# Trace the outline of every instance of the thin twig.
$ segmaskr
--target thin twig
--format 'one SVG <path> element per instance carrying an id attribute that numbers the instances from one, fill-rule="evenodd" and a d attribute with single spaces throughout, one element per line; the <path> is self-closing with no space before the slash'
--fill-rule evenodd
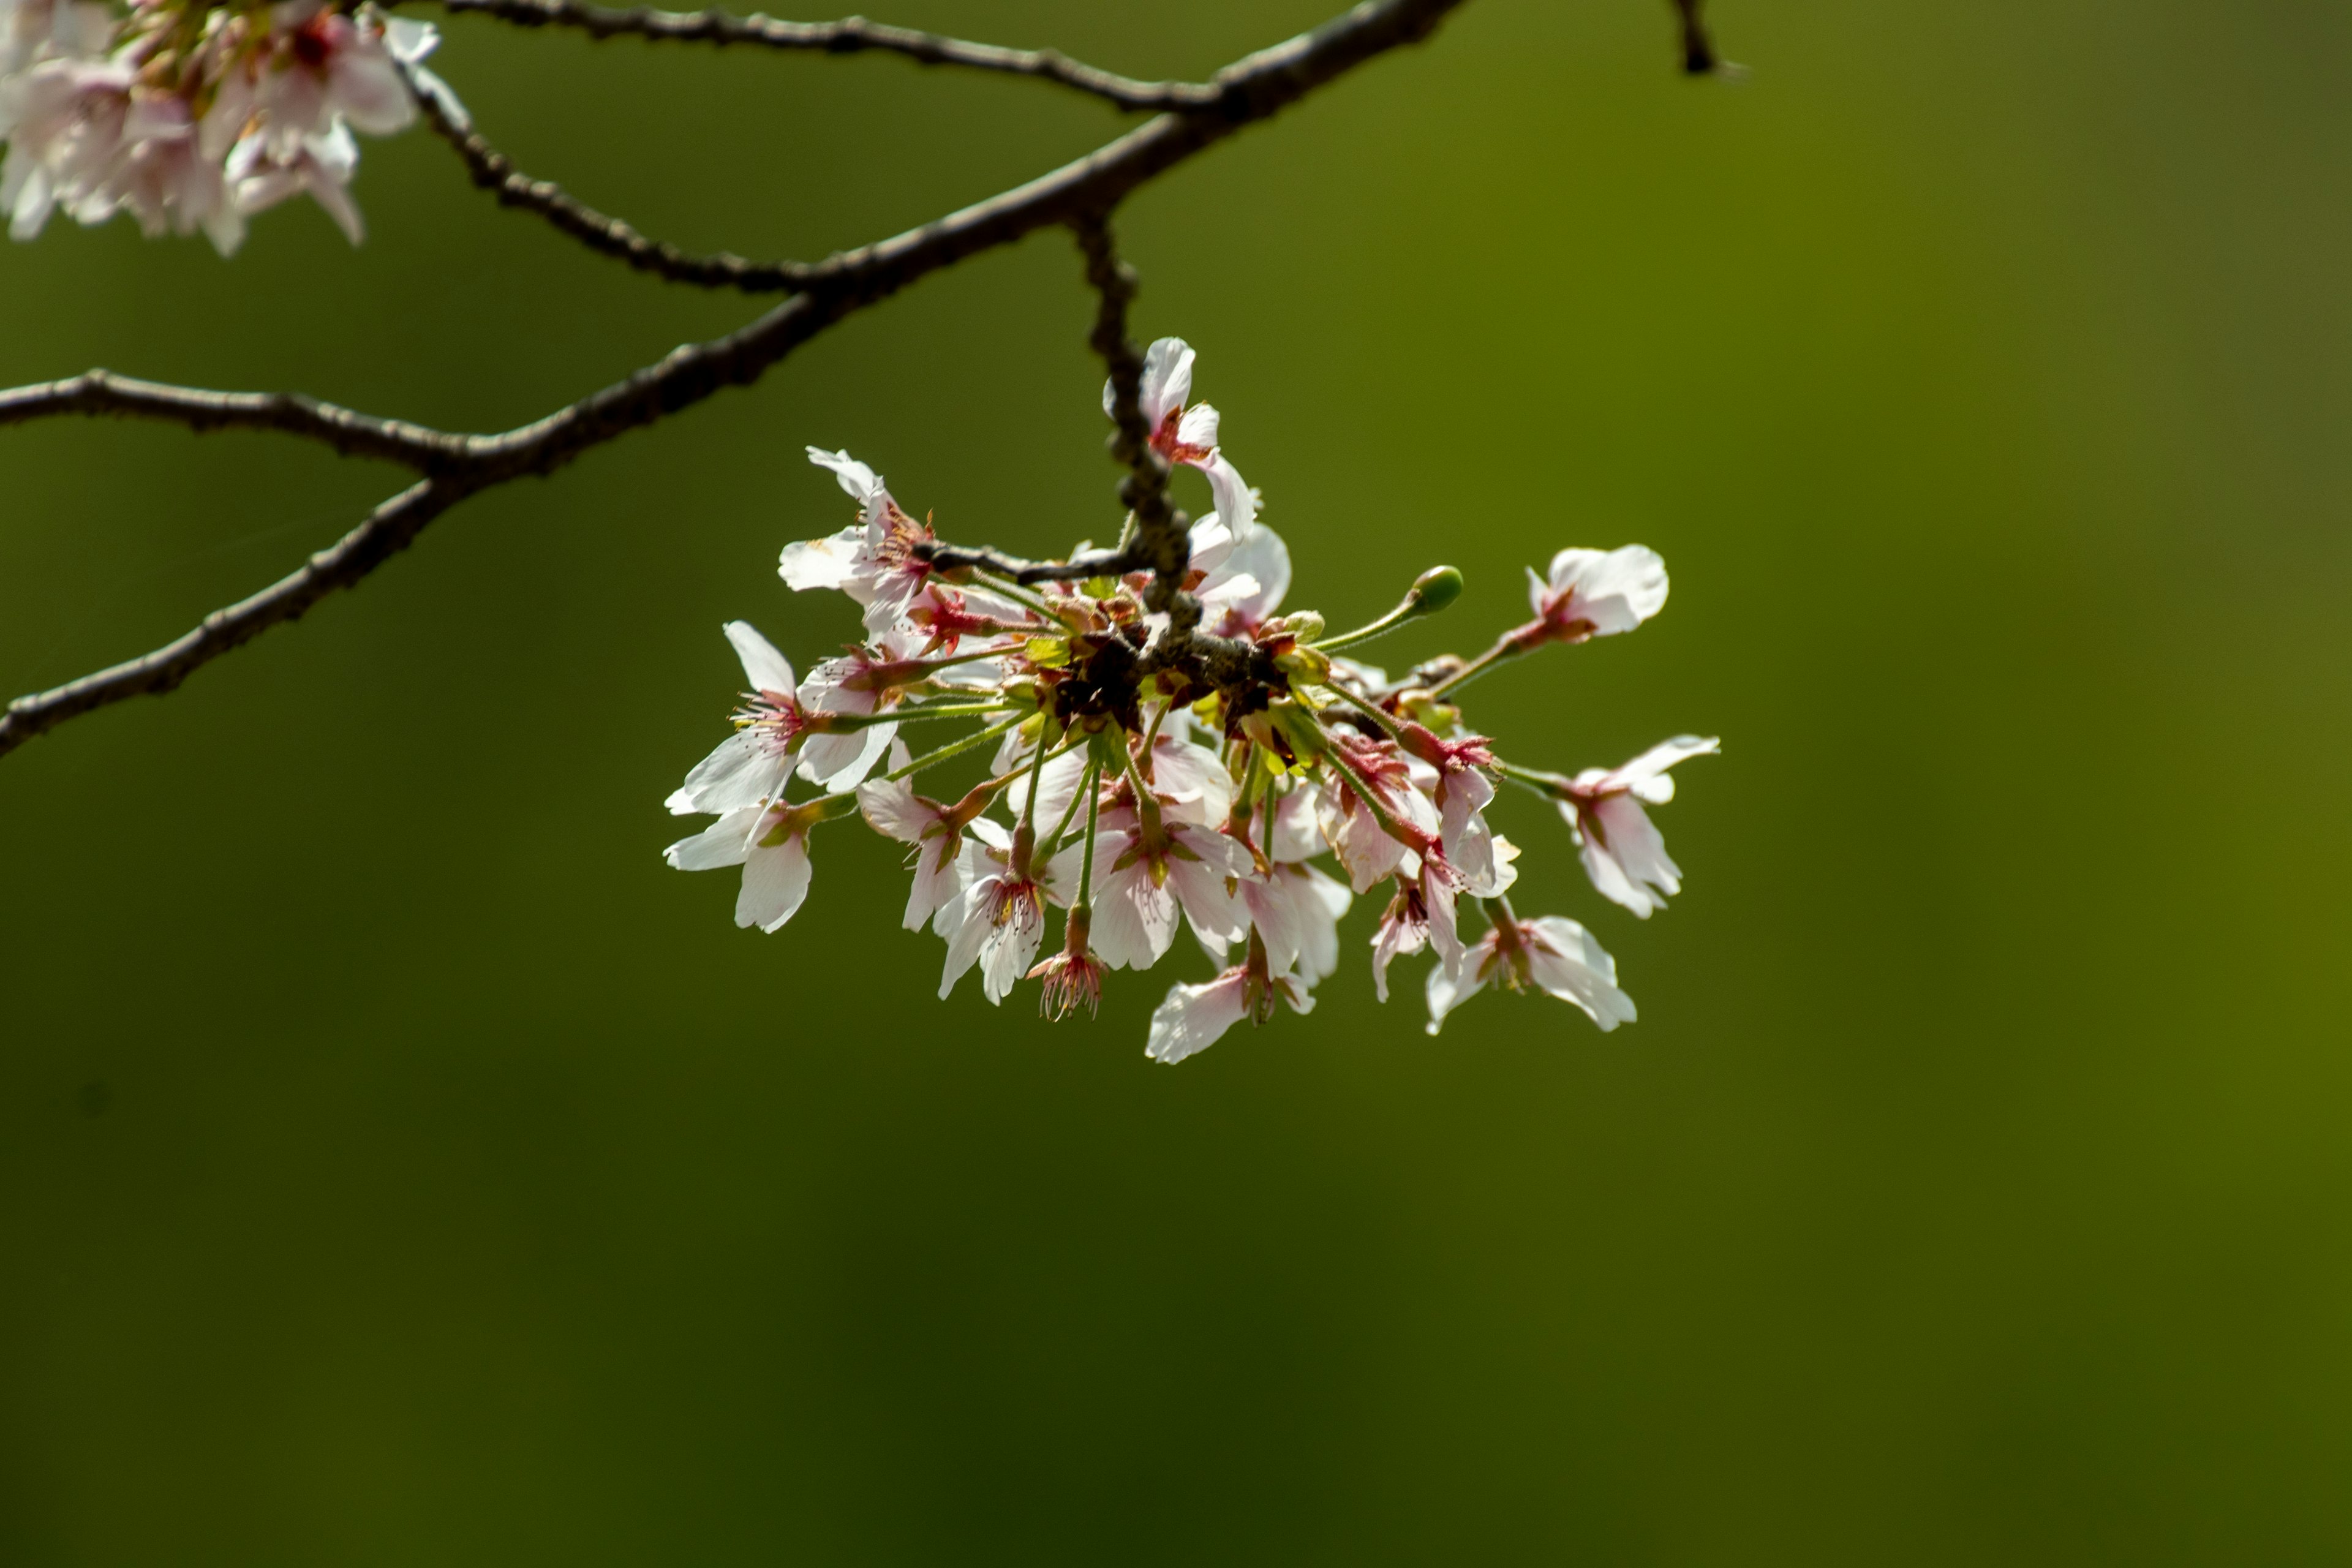
<path id="1" fill-rule="evenodd" d="M 497 435 L 451 436 L 280 395 L 222 394 L 91 375 L 0 394 L 8 422 L 53 415 L 134 414 L 173 421 L 199 432 L 231 425 L 286 430 L 412 464 L 433 477 L 388 502 L 341 542 L 278 584 L 212 616 L 188 635 L 144 658 L 11 703 L 0 722 L 0 755 L 67 720 L 119 700 L 173 689 L 194 668 L 367 574 L 457 500 L 519 476 L 550 473 L 590 449 L 679 412 L 731 385 L 746 385 L 826 326 L 939 269 L 1046 226 L 1108 211 L 1129 192 L 1249 123 L 1267 118 L 1367 59 L 1423 37 L 1463 0 L 1370 0 L 1313 30 L 1253 55 L 1218 74 L 1225 88 L 1213 110 L 1163 114 L 1062 168 L 922 226 L 810 267 L 800 291 L 733 334 L 678 349 L 629 377 L 533 422 Z"/>
<path id="2" fill-rule="evenodd" d="M 1692 76 L 1721 75 L 1735 76 L 1744 74 L 1743 68 L 1720 58 L 1701 16 L 1705 0 L 1671 0 L 1679 19 L 1683 72 Z"/>
<path id="3" fill-rule="evenodd" d="M 644 6 L 624 10 L 557 0 L 443 0 L 451 15 L 478 14 L 526 27 L 554 26 L 582 30 L 599 40 L 624 34 L 653 40 L 751 46 L 783 50 L 845 54 L 876 51 L 902 55 L 927 65 L 948 65 L 1047 79 L 1132 110 L 1196 108 L 1214 103 L 1226 89 L 1221 83 L 1146 82 L 1086 65 L 1051 49 L 1027 50 L 975 43 L 912 28 L 875 23 L 857 16 L 829 22 L 784 22 L 756 14 L 743 18 L 718 9 L 682 14 Z"/>
<path id="4" fill-rule="evenodd" d="M 17 700 L 0 721 L 0 753 L 14 748 L 30 736 L 85 712 L 133 696 L 169 693 L 196 668 L 277 625 L 295 618 L 333 591 L 352 585 L 408 544 L 422 529 L 452 504 L 458 495 L 428 479 L 420 481 L 380 505 L 368 519 L 331 546 L 312 555 L 300 569 L 245 600 L 208 615 L 197 627 L 153 652 L 35 696 Z"/>
<path id="5" fill-rule="evenodd" d="M 476 186 L 493 192 L 499 204 L 533 213 L 593 250 L 670 281 L 709 288 L 730 288 L 750 293 L 779 293 L 804 285 L 816 269 L 797 261 L 757 262 L 726 252 L 696 257 L 669 243 L 650 240 L 624 220 L 605 216 L 576 200 L 552 182 L 536 180 L 520 171 L 475 130 L 468 113 L 447 87 L 433 72 L 409 64 L 401 68 L 430 128 L 457 153 Z"/>

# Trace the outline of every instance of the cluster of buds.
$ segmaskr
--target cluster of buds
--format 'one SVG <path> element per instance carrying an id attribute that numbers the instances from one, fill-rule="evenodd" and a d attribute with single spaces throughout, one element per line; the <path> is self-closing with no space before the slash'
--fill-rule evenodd
<path id="1" fill-rule="evenodd" d="M 385 135 L 412 124 L 418 111 L 404 71 L 414 71 L 437 41 L 431 26 L 319 0 L 268 5 L 247 0 L 134 0 L 123 13 L 88 0 L 0 0 L 0 138 L 8 147 L 0 175 L 0 203 L 16 239 L 33 238 L 58 209 L 89 226 L 127 210 L 150 237 L 203 231 L 225 257 L 242 243 L 247 216 L 301 193 L 315 198 L 355 245 L 363 237 L 361 216 L 348 189 L 359 155 L 352 131 Z"/>
<path id="2" fill-rule="evenodd" d="M 1541 647 L 1629 631 L 1659 611 L 1668 594 L 1664 563 L 1646 547 L 1561 551 L 1529 587 L 1533 616 L 1475 658 L 1439 658 L 1396 679 L 1343 652 L 1454 602 L 1463 580 L 1450 566 L 1426 572 L 1387 616 L 1336 637 L 1313 612 L 1280 613 L 1292 573 L 1286 549 L 1218 446 L 1216 412 L 1190 399 L 1192 351 L 1169 338 L 1147 355 L 1140 402 L 1157 454 L 1207 472 L 1220 509 L 1191 527 L 1180 605 L 1152 572 L 1082 574 L 1100 556 L 1081 546 L 1066 564 L 1015 574 L 971 564 L 900 508 L 874 470 L 843 452 L 809 451 L 859 504 L 858 521 L 837 534 L 785 547 L 779 573 L 793 590 L 837 589 L 861 606 L 866 639 L 798 679 L 790 662 L 747 623 L 726 626 L 750 685 L 729 738 L 690 772 L 668 806 L 717 820 L 665 852 L 679 869 L 741 867 L 737 924 L 773 931 L 800 910 L 811 880 L 810 837 L 820 825 L 855 816 L 907 847 L 913 876 L 903 923 L 945 939 L 942 999 L 976 966 L 992 1004 L 1035 979 L 1047 1015 L 1097 1006 L 1107 970 L 1152 968 L 1187 928 L 1220 972 L 1204 983 L 1175 984 L 1152 1016 L 1147 1054 L 1174 1063 L 1207 1047 L 1239 1021 L 1312 1008 L 1314 987 L 1340 965 L 1339 923 L 1355 900 L 1379 892 L 1382 911 L 1370 942 L 1374 988 L 1385 1001 L 1392 962 L 1428 951 L 1428 1031 L 1482 988 L 1541 991 L 1573 1005 L 1605 1031 L 1636 1016 L 1607 952 L 1574 920 L 1518 917 L 1509 900 L 1518 850 L 1485 819 L 1499 782 L 1513 783 L 1556 804 L 1600 893 L 1645 918 L 1681 885 L 1645 808 L 1671 798 L 1670 766 L 1717 749 L 1716 741 L 1679 737 L 1618 768 L 1563 775 L 1515 765 L 1465 725 L 1457 693 L 1489 668 Z M 918 793 L 919 773 L 985 752 L 986 774 L 950 799 Z M 1066 910 L 1061 947 L 1042 959 L 1052 909 Z M 1465 903 L 1484 909 L 1486 931 L 1465 935 Z M 909 737 L 955 736 L 919 751 Z M 795 774 L 814 793 L 789 797 Z"/>

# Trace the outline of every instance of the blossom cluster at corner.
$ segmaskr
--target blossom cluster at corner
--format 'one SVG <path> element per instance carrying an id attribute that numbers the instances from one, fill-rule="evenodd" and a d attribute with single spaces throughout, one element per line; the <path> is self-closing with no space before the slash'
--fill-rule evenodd
<path id="1" fill-rule="evenodd" d="M 1282 610 L 1293 574 L 1288 552 L 1221 447 L 1217 411 L 1190 402 L 1195 355 L 1181 340 L 1161 339 L 1146 354 L 1140 404 L 1159 457 L 1204 473 L 1218 508 L 1192 527 L 1184 590 L 1214 657 L 1202 657 L 1165 610 L 1170 579 L 1137 574 L 1021 581 L 978 567 L 935 565 L 940 542 L 865 462 L 811 447 L 859 508 L 851 527 L 783 549 L 779 574 L 793 590 L 835 589 L 859 606 L 865 640 L 804 674 L 747 622 L 725 627 L 747 679 L 732 731 L 668 798 L 671 811 L 715 819 L 665 852 L 679 869 L 741 868 L 737 924 L 777 931 L 808 897 L 814 831 L 854 816 L 906 847 L 911 878 L 903 924 L 942 940 L 941 998 L 972 973 L 992 1004 L 1034 980 L 1047 1014 L 1094 1007 L 1114 971 L 1152 969 L 1189 933 L 1217 973 L 1170 989 L 1152 1017 L 1146 1052 L 1160 1062 L 1184 1060 L 1243 1021 L 1312 1010 L 1315 988 L 1341 968 L 1340 921 L 1359 900 L 1380 910 L 1366 946 L 1381 999 L 1397 961 L 1426 953 L 1427 1031 L 1483 989 L 1540 992 L 1570 1004 L 1605 1031 L 1636 1017 L 1610 955 L 1582 925 L 1559 914 L 1523 919 L 1510 903 L 1520 850 L 1486 822 L 1499 783 L 1534 793 L 1556 807 L 1597 891 L 1644 919 L 1682 886 L 1647 809 L 1672 797 L 1671 766 L 1717 749 L 1715 740 L 1677 736 L 1619 767 L 1561 774 L 1516 764 L 1465 722 L 1458 693 L 1491 668 L 1544 648 L 1631 631 L 1660 612 L 1669 589 L 1663 561 L 1645 547 L 1560 551 L 1529 586 L 1531 616 L 1475 658 L 1433 658 L 1397 679 L 1343 652 L 1453 602 L 1462 581 L 1449 567 L 1426 572 L 1394 611 L 1360 629 L 1330 636 L 1319 614 Z M 983 773 L 960 792 L 924 793 L 919 774 L 960 759 Z M 1059 943 L 1046 943 L 1055 910 L 1064 911 Z"/>
<path id="2" fill-rule="evenodd" d="M 34 238 L 58 210 L 89 226 L 127 211 L 149 237 L 203 232 L 225 257 L 241 245 L 247 217 L 299 194 L 314 198 L 355 245 L 363 237 L 362 216 L 348 189 L 360 156 L 352 132 L 383 136 L 408 127 L 418 112 L 403 68 L 415 70 L 437 40 L 431 26 L 315 0 L 267 5 L 185 0 L 134 0 L 123 12 L 89 0 L 0 0 L 0 138 L 8 147 L 0 173 L 0 204 L 15 239 Z"/>

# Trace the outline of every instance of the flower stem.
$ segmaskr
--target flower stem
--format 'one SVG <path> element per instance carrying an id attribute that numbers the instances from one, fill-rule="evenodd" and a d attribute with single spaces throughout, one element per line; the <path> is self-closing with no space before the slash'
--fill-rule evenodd
<path id="1" fill-rule="evenodd" d="M 1051 834 L 1041 840 L 1037 852 L 1037 859 L 1041 865 L 1051 858 L 1062 845 L 1081 798 L 1078 794 L 1074 793 L 1061 817 Z M 1086 782 L 1094 776 L 1093 765 L 1089 763 L 1089 770 L 1081 783 L 1083 787 Z"/>
<path id="2" fill-rule="evenodd" d="M 1351 631 L 1314 642 L 1310 645 L 1325 654 L 1369 641 L 1410 620 L 1442 610 L 1458 597 L 1462 587 L 1461 574 L 1451 567 L 1437 567 L 1423 574 L 1395 608 L 1373 622 Z"/>
<path id="3" fill-rule="evenodd" d="M 922 719 L 974 717 L 1005 712 L 1011 705 L 1001 702 L 986 702 L 902 707 L 860 717 L 864 721 L 854 728 L 890 721 L 908 721 Z"/>
<path id="4" fill-rule="evenodd" d="M 1340 748 L 1334 743 L 1326 752 L 1327 760 L 1348 778 L 1353 792 L 1363 803 L 1383 832 L 1399 842 L 1410 845 L 1413 840 L 1406 835 L 1402 825 L 1379 798 L 1372 786 L 1344 755 Z"/>
<path id="5" fill-rule="evenodd" d="M 1370 700 L 1336 682 L 1323 684 L 1321 689 L 1331 691 L 1370 717 L 1392 739 L 1399 737 L 1402 731 L 1395 719 Z"/>
<path id="6" fill-rule="evenodd" d="M 1003 596 L 1042 614 L 1057 627 L 1066 625 L 1053 605 L 1041 595 L 1026 587 L 974 568 L 973 578 L 991 592 Z"/>
<path id="7" fill-rule="evenodd" d="M 1505 634 L 1494 646 L 1450 677 L 1430 689 L 1429 696 L 1435 698 L 1464 686 L 1500 663 L 1530 651 L 1532 646 L 1519 640 L 1519 633 L 1527 628 L 1517 628 L 1512 632 Z"/>
<path id="8" fill-rule="evenodd" d="M 1090 914 L 1091 876 L 1096 844 L 1099 805 L 1101 768 L 1099 763 L 1090 765 L 1084 782 L 1088 808 L 1080 884 L 1076 901 L 1072 907 L 1073 918 Z"/>
<path id="9" fill-rule="evenodd" d="M 964 753 L 1001 736 L 1018 726 L 1025 716 L 1017 715 L 1000 723 L 960 739 L 883 775 L 884 782 L 896 782 L 921 770 Z"/>

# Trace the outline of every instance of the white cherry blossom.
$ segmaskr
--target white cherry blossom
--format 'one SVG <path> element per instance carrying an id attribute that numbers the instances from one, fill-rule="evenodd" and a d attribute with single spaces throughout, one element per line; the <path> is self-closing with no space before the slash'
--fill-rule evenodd
<path id="1" fill-rule="evenodd" d="M 1146 1055 L 1150 1059 L 1172 1066 L 1208 1047 L 1246 1016 L 1262 1023 L 1271 1016 L 1277 998 L 1301 1016 L 1313 1011 L 1314 998 L 1294 975 L 1266 973 L 1255 963 L 1229 968 L 1210 982 L 1174 986 L 1151 1017 Z"/>
<path id="2" fill-rule="evenodd" d="M 1615 770 L 1587 769 L 1574 777 L 1558 808 L 1578 837 L 1582 862 L 1597 891 L 1644 919 L 1665 905 L 1666 897 L 1681 892 L 1680 873 L 1643 806 L 1670 802 L 1675 793 L 1674 780 L 1666 770 L 1689 758 L 1719 753 L 1717 739 L 1681 736 L 1658 744 Z"/>
<path id="3" fill-rule="evenodd" d="M 1049 862 L 1043 870 L 1013 866 L 1012 843 L 994 843 L 995 835 L 983 836 L 976 826 L 962 847 L 964 892 L 939 910 L 932 929 L 949 943 L 939 994 L 944 1001 L 961 977 L 977 963 L 982 967 L 983 989 L 991 1004 L 999 1005 L 1033 966 L 1042 942 L 1046 905 L 1066 903 L 1069 889 L 1075 885 L 1075 863 L 1066 856 Z"/>
<path id="4" fill-rule="evenodd" d="M 1139 395 L 1140 410 L 1150 431 L 1150 445 L 1166 461 L 1183 463 L 1202 470 L 1209 479 L 1219 519 L 1236 541 L 1246 539 L 1253 531 L 1257 508 L 1255 496 L 1219 447 L 1220 417 L 1215 408 L 1206 403 L 1188 407 L 1196 353 L 1184 341 L 1173 337 L 1156 340 L 1146 352 Z M 1115 387 L 1106 381 L 1103 397 L 1105 414 L 1113 414 L 1116 407 Z"/>
<path id="5" fill-rule="evenodd" d="M 843 489 L 861 504 L 861 522 L 824 539 L 787 545 L 780 556 L 779 574 L 793 589 L 835 588 L 866 606 L 864 620 L 869 632 L 882 634 L 902 619 L 932 574 L 930 565 L 915 555 L 915 546 L 933 540 L 932 530 L 906 515 L 872 468 L 844 452 L 808 447 L 809 461 L 834 472 Z"/>
<path id="6" fill-rule="evenodd" d="M 726 812 L 702 832 L 668 847 L 663 853 L 667 864 L 681 870 L 700 870 L 741 866 L 744 873 L 735 911 L 736 925 L 772 933 L 789 921 L 804 901 L 812 878 L 806 837 L 817 817 L 812 809 L 763 803 Z"/>
<path id="7" fill-rule="evenodd" d="M 871 827 L 910 847 L 914 875 L 903 921 L 906 930 L 919 931 L 962 892 L 965 858 L 961 851 L 967 831 L 991 849 L 1009 849 L 1010 837 L 1001 826 L 977 815 L 986 803 L 969 798 L 951 806 L 922 797 L 908 782 L 883 779 L 866 782 L 856 788 L 861 813 Z M 909 765 L 911 759 L 903 740 L 893 744 L 891 757 L 893 772 Z"/>
<path id="8" fill-rule="evenodd" d="M 1183 821 L 1164 811 L 1139 815 L 1130 805 L 1103 813 L 1097 852 L 1093 940 L 1095 949 L 1108 966 L 1149 969 L 1170 950 L 1181 915 L 1205 943 L 1219 944 L 1244 937 L 1248 930 L 1247 911 L 1233 892 L 1233 884 L 1257 875 L 1246 849 L 1217 830 Z"/>
<path id="9" fill-rule="evenodd" d="M 1608 552 L 1577 548 L 1562 549 L 1551 561 L 1548 579 L 1528 570 L 1531 608 L 1552 640 L 1576 642 L 1632 630 L 1661 611 L 1669 593 L 1668 576 L 1662 557 L 1643 545 L 1628 545 Z"/>
<path id="10" fill-rule="evenodd" d="M 747 622 L 729 622 L 723 630 L 739 657 L 751 688 L 744 707 L 735 715 L 736 731 L 690 772 L 667 803 L 674 814 L 732 811 L 780 796 L 808 725 L 790 662 Z"/>
<path id="11" fill-rule="evenodd" d="M 1616 986 L 1614 961 L 1580 923 L 1563 917 L 1547 916 L 1524 921 L 1500 912 L 1492 928 L 1465 952 L 1457 980 L 1443 964 L 1431 970 L 1425 987 L 1430 1017 L 1426 1032 L 1437 1035 L 1446 1016 L 1489 984 L 1509 990 L 1535 988 L 1577 1006 L 1605 1033 L 1637 1017 L 1633 1001 Z"/>
<path id="12" fill-rule="evenodd" d="M 1274 971 L 1294 971 L 1305 985 L 1316 985 L 1335 972 L 1339 963 L 1338 923 L 1350 909 L 1354 897 L 1348 887 L 1312 865 L 1276 860 L 1264 878 L 1244 878 L 1237 886 L 1251 925 L 1263 936 Z"/>

